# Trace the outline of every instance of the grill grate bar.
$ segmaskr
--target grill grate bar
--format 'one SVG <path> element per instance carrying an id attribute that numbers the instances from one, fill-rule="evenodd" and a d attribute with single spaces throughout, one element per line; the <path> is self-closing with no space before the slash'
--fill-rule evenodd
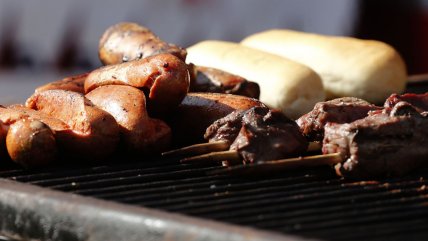
<path id="1" fill-rule="evenodd" d="M 406 190 L 402 192 L 392 192 L 388 190 L 377 189 L 367 190 L 359 193 L 349 189 L 343 190 L 338 190 L 317 192 L 312 194 L 304 194 L 296 193 L 275 199 L 275 200 L 268 199 L 251 202 L 233 203 L 229 205 L 218 205 L 214 203 L 208 203 L 205 208 L 195 209 L 190 210 L 188 213 L 194 215 L 200 215 L 216 219 L 226 219 L 237 218 L 241 219 L 242 217 L 256 215 L 260 213 L 268 213 L 276 210 L 283 211 L 301 209 L 305 209 L 313 207 L 318 207 L 328 205 L 342 205 L 351 204 L 359 202 L 370 202 L 382 200 L 387 200 L 395 197 L 399 198 L 408 195 L 420 194 L 417 189 L 416 191 Z"/>
<path id="2" fill-rule="evenodd" d="M 336 219 L 333 217 L 329 221 L 307 224 L 299 224 L 299 230 L 296 230 L 292 233 L 298 234 L 302 232 L 303 229 L 305 233 L 318 233 L 319 236 L 322 231 L 323 233 L 327 229 L 331 232 L 340 235 L 347 235 L 343 230 L 343 228 L 348 228 L 349 233 L 349 227 L 353 227 L 356 226 L 361 228 L 365 227 L 368 228 L 375 225 L 376 229 L 387 228 L 391 228 L 381 225 L 388 222 L 389 226 L 395 225 L 399 227 L 407 224 L 403 224 L 402 220 L 419 220 L 417 221 L 426 220 L 423 222 L 427 223 L 426 219 L 424 219 L 428 213 L 428 209 L 421 209 L 417 206 L 413 207 L 407 207 L 407 210 L 395 210 L 392 212 L 385 211 L 377 215 L 369 216 L 365 216 L 366 212 L 362 211 L 356 215 L 351 218 L 341 219 Z"/>
<path id="3" fill-rule="evenodd" d="M 419 187 L 426 184 L 419 181 L 409 182 L 404 185 L 397 185 L 390 184 L 386 186 L 382 184 L 375 186 L 363 187 L 359 186 L 347 187 L 345 192 L 343 185 L 337 185 L 339 180 L 311 182 L 308 179 L 307 182 L 295 184 L 288 184 L 248 189 L 237 187 L 233 185 L 221 188 L 220 187 L 208 195 L 200 196 L 188 196 L 185 198 L 178 198 L 174 197 L 173 201 L 170 200 L 162 202 L 157 202 L 157 206 L 163 205 L 162 207 L 166 208 L 172 211 L 179 211 L 198 208 L 203 209 L 207 207 L 209 208 L 213 206 L 237 205 L 242 207 L 242 202 L 252 202 L 259 203 L 265 200 L 276 200 L 277 198 L 304 195 L 308 197 L 323 192 L 324 194 L 328 194 L 332 192 L 339 192 L 343 194 L 349 193 L 353 195 L 356 195 L 360 193 L 375 192 L 396 188 L 411 187 Z M 151 205 L 153 204 L 145 202 L 144 205 Z M 190 199 L 193 204 L 187 204 Z M 316 196 L 317 200 L 323 196 Z"/>

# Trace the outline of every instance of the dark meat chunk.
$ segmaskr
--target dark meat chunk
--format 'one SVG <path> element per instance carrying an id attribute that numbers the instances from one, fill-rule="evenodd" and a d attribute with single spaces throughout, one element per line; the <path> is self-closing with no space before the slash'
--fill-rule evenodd
<path id="1" fill-rule="evenodd" d="M 218 69 L 198 66 L 191 64 L 190 63 L 189 68 L 191 74 L 189 92 L 200 92 L 223 93 L 232 94 L 245 96 L 258 99 L 260 94 L 260 89 L 258 84 L 254 82 L 249 81 L 242 77 L 235 75 L 229 73 Z"/>
<path id="2" fill-rule="evenodd" d="M 238 151 L 242 157 L 244 163 L 253 163 L 286 158 L 291 156 L 295 156 L 303 153 L 307 150 L 308 143 L 301 134 L 296 123 L 288 118 L 279 111 L 270 109 L 266 107 L 254 107 L 244 111 L 236 111 L 223 118 L 216 121 L 208 128 L 205 137 L 211 142 L 220 140 L 229 142 L 231 144 L 230 149 Z"/>
<path id="3" fill-rule="evenodd" d="M 393 107 L 398 103 L 403 101 L 407 102 L 413 106 L 414 106 L 417 111 L 419 112 L 428 111 L 428 93 L 423 94 L 419 94 L 407 93 L 402 95 L 394 94 L 387 98 L 384 104 L 384 107 L 388 108 L 392 108 Z"/>
<path id="4" fill-rule="evenodd" d="M 401 101 L 387 111 L 380 112 L 347 124 L 328 123 L 325 127 L 325 136 L 323 142 L 323 153 L 332 153 L 341 152 L 344 161 L 336 166 L 336 172 L 340 175 L 350 178 L 359 179 L 378 178 L 392 176 L 401 176 L 420 166 L 426 165 L 428 157 L 428 119 L 425 113 L 420 114 L 409 104 Z"/>
<path id="5" fill-rule="evenodd" d="M 361 119 L 367 116 L 369 111 L 376 110 L 381 110 L 382 108 L 374 105 L 364 100 L 352 97 L 343 97 L 324 102 L 317 103 L 312 111 L 304 115 L 297 120 L 297 122 L 303 135 L 307 137 L 311 141 L 322 141 L 324 133 L 324 126 L 328 123 L 349 123 L 356 120 Z"/>

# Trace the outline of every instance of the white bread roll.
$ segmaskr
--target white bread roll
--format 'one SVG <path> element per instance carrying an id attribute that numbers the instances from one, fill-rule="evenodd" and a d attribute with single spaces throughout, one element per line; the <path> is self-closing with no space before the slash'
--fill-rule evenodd
<path id="1" fill-rule="evenodd" d="M 241 76 L 251 81 L 258 83 L 260 87 L 260 100 L 270 107 L 279 109 L 288 117 L 296 119 L 302 115 L 310 111 L 317 102 L 324 100 L 324 93 L 322 83 L 320 78 L 314 71 L 307 67 L 282 57 L 251 48 L 246 47 L 236 43 L 220 41 L 204 41 L 187 48 L 188 54 L 186 60 L 188 62 L 200 66 L 217 68 L 230 73 Z"/>
<path id="2" fill-rule="evenodd" d="M 251 47 L 282 56 L 306 65 L 310 67 L 314 70 L 321 76 L 326 94 L 327 99 L 346 96 L 351 96 L 361 98 L 374 103 L 382 103 L 392 93 L 399 93 L 404 90 L 407 76 L 405 64 L 399 54 L 390 46 L 382 42 L 370 40 L 364 40 L 347 37 L 342 37 L 326 36 L 287 30 L 278 30 L 269 30 L 249 36 L 240 43 L 245 46 Z"/>

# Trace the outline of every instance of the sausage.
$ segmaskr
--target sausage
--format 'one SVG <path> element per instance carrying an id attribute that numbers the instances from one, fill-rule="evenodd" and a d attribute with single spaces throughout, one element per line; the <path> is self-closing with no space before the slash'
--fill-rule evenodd
<path id="1" fill-rule="evenodd" d="M 56 81 L 52 82 L 36 88 L 35 92 L 39 92 L 52 89 L 59 89 L 72 91 L 84 94 L 84 85 L 86 78 L 87 77 L 89 73 L 86 73 L 78 75 L 69 77 Z"/>
<path id="2" fill-rule="evenodd" d="M 257 106 L 267 107 L 264 104 L 256 99 L 242 96 L 228 94 L 214 93 L 188 93 L 173 115 L 169 118 L 167 122 L 170 126 L 172 130 L 173 142 L 173 146 L 181 146 L 205 142 L 203 137 L 207 127 L 211 125 L 215 121 L 226 116 L 227 115 L 236 110 L 246 110 L 252 107 Z"/>
<path id="3" fill-rule="evenodd" d="M 57 154 L 57 146 L 53 131 L 45 124 L 39 120 L 21 119 L 10 125 L 6 138 L 6 145 L 8 154 L 13 161 L 25 167 L 33 167 L 44 166 L 55 161 Z"/>
<path id="4" fill-rule="evenodd" d="M 235 75 L 229 73 L 218 69 L 199 66 L 196 66 L 192 64 L 189 64 L 189 70 L 191 74 L 189 92 L 202 92 L 223 93 L 246 96 L 252 98 L 259 98 L 260 93 L 260 89 L 258 84 L 254 82 L 246 80 L 245 78 Z"/>
<path id="5" fill-rule="evenodd" d="M 244 39 L 241 44 L 249 47 L 254 48 L 288 58 L 295 61 L 308 66 L 317 72 L 321 77 L 325 90 L 327 99 L 350 96 L 360 98 L 376 104 L 381 104 L 391 93 L 400 93 L 404 91 L 407 79 L 406 66 L 403 60 L 397 51 L 391 46 L 383 42 L 371 40 L 365 40 L 347 37 L 329 36 L 301 32 L 282 29 L 273 29 L 251 35 Z"/>
<path id="6" fill-rule="evenodd" d="M 8 129 L 8 126 L 6 125 L 1 121 L 0 122 L 0 162 L 8 158 L 6 147 L 6 137 Z"/>
<path id="7" fill-rule="evenodd" d="M 107 29 L 102 36 L 99 43 L 99 58 L 104 65 L 116 64 L 144 58 L 161 53 L 171 53 L 184 61 L 186 57 L 186 50 L 175 45 L 166 43 L 157 36 L 150 30 L 147 28 L 131 22 L 123 22 L 112 26 Z"/>
<path id="8" fill-rule="evenodd" d="M 148 106 L 149 112 L 154 116 L 163 116 L 167 114 L 173 109 L 182 101 L 188 90 L 189 86 L 189 75 L 186 64 L 174 55 L 168 54 L 161 54 L 139 60 L 115 65 L 105 66 L 90 73 L 86 79 L 85 84 L 85 92 L 88 93 L 97 87 L 105 85 L 129 85 L 143 90 L 148 92 Z"/>
<path id="9" fill-rule="evenodd" d="M 26 102 L 26 107 L 39 111 L 52 117 L 60 120 L 67 124 L 76 135 L 67 135 L 63 136 L 64 142 L 74 144 L 65 146 L 70 149 L 67 151 L 72 154 L 71 150 L 79 150 L 74 153 L 79 158 L 92 161 L 96 161 L 104 159 L 110 156 L 116 149 L 119 139 L 119 126 L 113 117 L 108 113 L 96 107 L 86 98 L 82 94 L 70 91 L 62 90 L 48 90 L 34 93 Z"/>
<path id="10" fill-rule="evenodd" d="M 98 107 L 109 113 L 114 117 L 121 128 L 121 135 L 127 150 L 140 153 L 157 153 L 166 150 L 170 144 L 171 136 L 171 131 L 169 127 L 166 123 L 160 120 L 150 118 L 146 110 L 145 94 L 140 90 L 130 86 L 108 85 L 99 87 L 86 95 L 89 100 Z"/>
<path id="11" fill-rule="evenodd" d="M 207 40 L 198 43 L 188 48 L 187 47 L 188 54 L 186 61 L 195 65 L 216 68 L 220 69 L 227 72 L 241 76 L 251 81 L 258 83 L 260 87 L 260 100 L 271 108 L 280 109 L 288 118 L 297 119 L 302 115 L 310 111 L 316 103 L 324 100 L 325 95 L 321 79 L 313 70 L 306 66 L 282 57 L 252 48 L 246 47 L 232 42 Z"/>

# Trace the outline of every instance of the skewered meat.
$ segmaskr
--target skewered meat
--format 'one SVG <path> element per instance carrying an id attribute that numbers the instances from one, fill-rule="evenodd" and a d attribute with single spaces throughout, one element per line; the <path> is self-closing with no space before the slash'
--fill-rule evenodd
<path id="1" fill-rule="evenodd" d="M 391 108 L 401 101 L 404 101 L 409 103 L 419 111 L 419 112 L 428 111 L 428 93 L 423 94 L 419 94 L 407 93 L 402 95 L 394 94 L 387 98 L 384 104 L 384 107 Z"/>
<path id="2" fill-rule="evenodd" d="M 253 98 L 259 98 L 260 93 L 260 89 L 258 84 L 254 82 L 249 81 L 239 76 L 228 73 L 219 69 L 197 66 L 189 63 L 189 68 L 191 74 L 189 92 L 202 92 L 223 93 L 239 95 L 245 96 Z"/>
<path id="3" fill-rule="evenodd" d="M 328 101 L 317 103 L 312 111 L 300 117 L 297 121 L 301 131 L 310 141 L 322 141 L 324 132 L 324 127 L 328 122 L 339 123 L 349 123 L 358 119 L 361 119 L 367 116 L 369 111 L 383 109 L 363 100 L 352 97 L 344 97 Z"/>
<path id="4" fill-rule="evenodd" d="M 185 63 L 175 56 L 170 54 L 160 54 L 139 60 L 115 65 L 106 66 L 93 71 L 87 76 L 84 87 L 86 94 L 99 86 L 108 85 L 127 85 L 140 88 L 147 93 L 148 97 L 147 101 L 149 113 L 155 116 L 164 116 L 170 113 L 183 99 L 187 93 L 189 86 L 189 75 L 187 67 Z"/>
<path id="5" fill-rule="evenodd" d="M 236 110 L 246 110 L 255 106 L 266 106 L 256 99 L 247 97 L 228 94 L 214 93 L 188 93 L 184 100 L 172 114 L 167 122 L 172 130 L 173 144 L 176 146 L 181 146 L 204 142 L 203 137 L 206 129 L 215 121 L 227 115 Z"/>
<path id="6" fill-rule="evenodd" d="M 0 120 L 0 160 L 3 160 L 8 158 L 6 147 L 6 137 L 8 129 L 8 126 L 6 125 Z M 1 105 L 0 107 L 1 109 Z"/>
<path id="7" fill-rule="evenodd" d="M 127 150 L 143 153 L 157 153 L 166 150 L 170 144 L 171 134 L 170 128 L 161 120 L 150 118 L 146 110 L 146 101 L 144 93 L 140 90 L 130 86 L 109 85 L 99 87 L 85 96 L 98 107 L 109 113 L 114 117 L 121 128 L 122 139 Z"/>
<path id="8" fill-rule="evenodd" d="M 135 23 L 127 22 L 123 22 L 112 26 L 107 29 L 102 36 L 99 43 L 99 58 L 104 65 L 117 64 L 130 61 L 137 60 L 162 53 L 171 53 L 184 61 L 187 54 L 186 50 L 175 45 L 164 42 L 149 29 Z"/>
<path id="9" fill-rule="evenodd" d="M 72 152 L 68 149 L 68 153 L 77 155 L 80 159 L 95 161 L 104 159 L 110 156 L 116 149 L 119 139 L 119 127 L 114 118 L 108 113 L 98 108 L 91 102 L 81 94 L 75 92 L 62 90 L 47 90 L 33 94 L 27 101 L 26 106 L 60 120 L 66 124 L 76 135 L 67 135 L 61 136 L 68 142 L 74 145 L 63 145 L 67 148 L 78 151 Z"/>
<path id="10" fill-rule="evenodd" d="M 270 160 L 280 159 L 301 154 L 306 151 L 309 142 L 302 136 L 296 123 L 277 110 L 271 110 L 266 107 L 254 107 L 247 110 L 238 110 L 233 112 L 225 117 L 214 122 L 207 130 L 204 137 L 211 142 L 220 141 L 225 141 L 230 143 L 230 149 L 238 151 L 243 159 L 244 163 L 252 163 Z"/>
<path id="11" fill-rule="evenodd" d="M 336 170 L 338 174 L 349 178 L 363 179 L 368 178 L 378 178 L 388 176 L 400 176 L 420 166 L 426 165 L 428 157 L 428 137 L 428 119 L 426 113 L 419 114 L 409 103 L 403 102 L 399 102 L 387 111 L 378 112 L 363 119 L 357 120 L 351 123 L 340 124 L 336 123 L 328 123 L 325 127 L 325 136 L 323 142 L 323 153 L 330 153 L 341 152 L 344 161 L 336 166 Z"/>

